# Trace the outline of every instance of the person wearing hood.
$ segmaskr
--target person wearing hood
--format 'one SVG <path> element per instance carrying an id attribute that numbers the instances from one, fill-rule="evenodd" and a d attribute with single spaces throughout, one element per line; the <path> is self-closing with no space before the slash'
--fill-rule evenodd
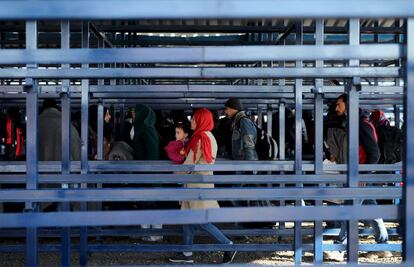
<path id="1" fill-rule="evenodd" d="M 60 161 L 62 154 L 62 138 L 61 134 L 62 128 L 62 117 L 61 113 L 58 108 L 55 100 L 51 99 L 46 99 L 43 103 L 42 108 L 42 112 L 39 117 L 39 161 Z M 81 148 L 81 142 L 79 134 L 75 127 L 71 123 L 71 160 L 75 161 L 80 160 Z"/>
<path id="2" fill-rule="evenodd" d="M 194 132 L 185 149 L 186 158 L 184 164 L 192 165 L 197 164 L 206 164 L 210 165 L 215 163 L 218 148 L 216 140 L 211 132 L 214 127 L 214 123 L 212 113 L 208 110 L 204 108 L 196 110 L 191 121 L 191 128 Z M 184 241 L 186 245 L 192 245 L 193 243 L 194 235 L 196 230 L 203 230 L 216 239 L 222 244 L 233 244 L 231 240 L 226 237 L 216 226 L 211 223 L 207 223 L 203 224 L 193 224 L 183 225 L 183 229 Z M 193 201 L 181 201 L 181 210 L 204 209 L 210 209 L 219 208 L 219 203 L 215 200 L 197 200 Z M 168 259 L 169 261 L 175 263 L 194 263 L 192 252 L 184 252 L 182 253 L 178 253 Z M 184 184 L 184 188 L 214 188 L 214 184 L 198 183 Z M 231 263 L 236 255 L 236 251 L 228 251 L 224 253 L 223 263 Z M 192 172 L 192 174 L 205 175 L 213 175 L 213 171 L 200 171 L 196 172 Z"/>
<path id="3" fill-rule="evenodd" d="M 375 127 L 376 129 L 380 126 L 390 126 L 390 122 L 388 118 L 387 118 L 382 110 L 373 110 L 370 115 L 369 117 L 370 121 Z"/>
<path id="4" fill-rule="evenodd" d="M 38 138 L 39 146 L 39 161 L 61 161 L 62 157 L 62 116 L 61 112 L 58 108 L 56 101 L 53 99 L 45 99 L 41 107 L 42 112 L 39 116 L 39 133 Z M 70 160 L 75 161 L 79 161 L 81 157 L 81 140 L 78 132 L 71 122 L 70 147 Z M 44 211 L 51 211 L 56 209 L 57 207 L 56 203 L 47 203 L 45 202 L 40 204 L 40 209 Z M 41 188 L 56 188 L 55 185 L 48 184 L 46 185 L 41 185 Z M 76 205 L 72 207 L 76 209 Z"/>
<path id="5" fill-rule="evenodd" d="M 386 116 L 382 110 L 373 110 L 370 116 L 370 121 L 375 127 L 378 137 L 378 143 L 381 154 L 378 164 L 393 164 L 402 161 L 403 155 L 403 131 L 396 125 L 392 126 L 389 120 Z"/>
<path id="6" fill-rule="evenodd" d="M 146 105 L 142 104 L 137 104 L 135 108 L 135 118 L 133 126 L 130 133 L 135 154 L 135 160 L 160 160 L 160 142 L 159 135 L 155 128 L 156 118 L 155 112 L 151 108 Z M 144 236 L 142 240 L 149 241 L 159 241 L 164 238 L 161 236 Z M 162 229 L 162 225 L 155 225 L 143 224 L 140 228 L 147 229 Z M 149 202 L 145 204 L 151 205 Z"/>
<path id="7" fill-rule="evenodd" d="M 158 133 L 155 128 L 156 116 L 153 110 L 147 106 L 142 104 L 137 104 L 135 110 L 135 119 L 131 135 L 133 142 L 133 147 L 135 151 L 135 160 L 159 160 L 160 156 L 159 149 L 160 151 L 160 141 Z"/>

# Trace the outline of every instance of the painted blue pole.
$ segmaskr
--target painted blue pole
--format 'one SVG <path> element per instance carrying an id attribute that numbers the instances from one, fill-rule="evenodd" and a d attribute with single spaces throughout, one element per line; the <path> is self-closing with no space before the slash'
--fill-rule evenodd
<path id="1" fill-rule="evenodd" d="M 27 127 L 31 131 L 27 131 L 26 142 L 27 157 L 26 162 L 26 189 L 38 189 L 38 112 L 38 92 L 37 81 L 29 78 L 26 81 L 26 88 L 27 92 L 26 101 Z M 38 229 L 35 227 L 28 227 L 26 235 L 26 264 L 29 266 L 38 266 Z M 37 49 L 37 21 L 26 21 L 26 49 L 35 50 Z M 29 213 L 35 213 L 38 207 L 36 202 L 26 202 L 25 211 Z M 36 68 L 36 65 L 27 65 L 27 68 Z"/>
<path id="2" fill-rule="evenodd" d="M 404 112 L 404 129 L 405 134 L 404 138 L 405 142 L 405 158 L 403 162 L 404 170 L 403 168 L 404 176 L 404 190 L 403 207 L 404 213 L 403 220 L 404 228 L 403 259 L 407 262 L 414 262 L 414 241 L 412 237 L 414 236 L 414 149 L 414 138 L 411 137 L 414 136 L 414 54 L 414 19 L 410 17 L 407 21 L 407 30 L 406 81 L 405 101 Z"/>

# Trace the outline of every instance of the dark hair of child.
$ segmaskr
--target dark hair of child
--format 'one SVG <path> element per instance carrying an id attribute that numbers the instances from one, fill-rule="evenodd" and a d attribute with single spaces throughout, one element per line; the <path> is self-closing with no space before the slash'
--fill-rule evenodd
<path id="1" fill-rule="evenodd" d="M 182 129 L 184 133 L 188 134 L 190 136 L 192 133 L 191 127 L 189 123 L 188 123 L 179 122 L 175 123 L 175 128 Z"/>

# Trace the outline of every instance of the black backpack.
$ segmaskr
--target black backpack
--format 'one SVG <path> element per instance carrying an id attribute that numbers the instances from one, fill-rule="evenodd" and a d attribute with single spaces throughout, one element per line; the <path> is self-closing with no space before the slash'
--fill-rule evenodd
<path id="1" fill-rule="evenodd" d="M 260 128 L 253 122 L 255 126 L 257 135 L 257 139 L 255 147 L 256 152 L 259 160 L 275 160 L 277 159 L 278 151 L 278 146 L 276 141 L 269 135 L 263 130 Z M 243 117 L 239 119 L 238 126 L 239 126 L 241 120 L 245 118 L 251 120 L 246 116 Z"/>
<path id="2" fill-rule="evenodd" d="M 401 162 L 402 158 L 402 154 L 403 136 L 402 130 L 395 126 L 383 125 L 382 126 L 378 126 L 377 130 L 378 140 L 378 144 L 381 154 L 379 162 L 381 164 L 391 164 Z"/>

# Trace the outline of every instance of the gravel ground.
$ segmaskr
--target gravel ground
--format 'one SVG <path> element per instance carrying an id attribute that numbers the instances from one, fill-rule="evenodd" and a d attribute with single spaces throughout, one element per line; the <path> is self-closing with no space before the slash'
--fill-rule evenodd
<path id="1" fill-rule="evenodd" d="M 165 265 L 169 264 L 168 259 L 174 253 L 115 253 L 117 252 L 110 253 L 107 252 L 103 253 L 90 253 L 87 263 L 91 266 L 120 266 L 143 265 Z M 248 263 L 262 265 L 294 265 L 294 261 L 293 252 L 285 251 L 279 251 L 275 252 L 239 252 L 235 258 L 234 263 Z M 0 253 L 0 267 L 16 267 L 25 266 L 24 253 Z M 218 252 L 195 252 L 194 257 L 196 264 L 219 264 L 222 259 L 222 253 Z M 393 257 L 385 259 L 371 259 L 364 257 L 365 253 L 360 253 L 359 263 L 370 264 L 397 264 L 402 262 L 401 253 L 394 252 Z M 41 253 L 39 258 L 40 266 L 60 266 L 60 253 Z M 266 244 L 277 243 L 278 239 L 274 236 L 266 237 L 250 237 L 247 239 L 240 238 L 236 239 L 235 243 L 261 243 Z M 103 243 L 135 244 L 140 243 L 145 244 L 146 242 L 136 238 L 107 237 L 103 239 Z M 313 253 L 305 252 L 303 258 L 303 264 L 311 264 L 313 260 Z M 179 244 L 182 240 L 178 237 L 166 237 L 164 243 Z M 79 257 L 78 253 L 72 253 L 72 266 L 78 266 L 79 261 Z M 19 244 L 21 241 L 14 239 L 9 239 L 0 241 L 5 244 Z M 360 239 L 360 243 L 375 243 L 374 239 L 371 235 L 370 237 Z M 200 237 L 195 239 L 197 243 L 208 243 L 212 241 L 206 237 Z M 389 243 L 402 243 L 397 237 L 391 236 Z M 292 243 L 292 237 L 283 237 L 282 243 Z M 386 223 L 387 228 L 397 226 L 397 224 L 391 223 Z M 313 239 L 305 238 L 303 243 L 311 243 Z M 311 223 L 304 223 L 304 227 L 312 227 Z M 286 223 L 287 228 L 293 227 L 292 223 Z M 332 242 L 332 239 L 325 238 L 324 242 Z M 48 243 L 55 241 L 59 242 L 58 240 L 48 239 Z M 324 262 L 328 264 L 341 264 L 334 262 Z M 92 238 L 89 242 L 94 242 Z"/>
<path id="2" fill-rule="evenodd" d="M 174 255 L 171 253 L 92 253 L 89 257 L 89 266 L 103 266 L 148 265 L 167 265 L 169 256 Z M 239 252 L 236 257 L 234 263 L 246 263 L 266 265 L 294 265 L 293 252 L 282 251 L 276 252 Z M 0 254 L 0 266 L 10 267 L 25 266 L 24 253 L 8 253 L 6 254 Z M 221 262 L 223 255 L 219 252 L 201 252 L 193 254 L 197 264 L 217 264 Z M 58 266 L 60 263 L 60 257 L 59 253 L 41 253 L 39 258 L 40 260 L 40 266 Z M 391 258 L 371 260 L 360 255 L 359 260 L 360 263 L 396 264 L 401 262 L 402 258 L 400 253 L 392 253 L 395 255 Z M 268 243 L 277 242 L 276 237 L 256 237 L 248 239 L 252 242 L 259 243 Z M 312 263 L 313 257 L 313 253 L 305 253 L 303 259 L 304 263 Z M 77 267 L 79 260 L 79 255 L 73 252 L 72 259 L 72 265 Z M 365 243 L 369 243 L 374 242 L 372 238 L 360 240 Z M 124 239 L 121 243 L 125 244 L 128 239 Z M 137 243 L 137 240 L 130 240 L 131 243 Z M 390 241 L 393 243 L 397 243 L 401 241 Z M 331 264 L 338 264 L 333 262 L 327 262 Z"/>

